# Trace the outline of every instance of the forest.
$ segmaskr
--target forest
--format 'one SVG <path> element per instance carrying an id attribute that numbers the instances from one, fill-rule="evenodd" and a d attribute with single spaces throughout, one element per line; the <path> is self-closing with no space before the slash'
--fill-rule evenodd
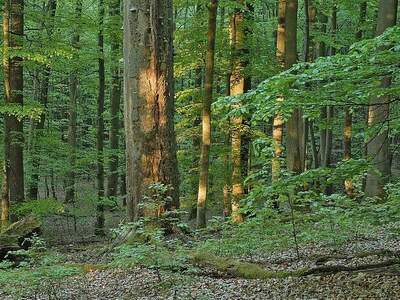
<path id="1" fill-rule="evenodd" d="M 398 0 L 0 0 L 2 28 L 1 42 L 0 165 L 0 299 L 390 299 L 400 299 L 400 34 Z"/>

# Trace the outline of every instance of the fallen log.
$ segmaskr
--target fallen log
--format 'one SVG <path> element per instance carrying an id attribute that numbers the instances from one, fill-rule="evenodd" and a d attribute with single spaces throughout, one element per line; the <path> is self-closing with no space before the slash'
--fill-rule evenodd
<path id="1" fill-rule="evenodd" d="M 248 279 L 265 279 L 278 278 L 297 277 L 313 275 L 327 275 L 342 272 L 352 272 L 372 270 L 380 269 L 391 266 L 400 265 L 400 259 L 390 259 L 382 262 L 352 266 L 340 265 L 322 266 L 311 268 L 302 268 L 294 271 L 276 270 L 267 270 L 261 265 L 253 263 L 245 262 L 227 258 L 217 257 L 217 256 L 205 253 L 196 253 L 191 256 L 191 260 L 195 265 L 200 266 L 208 267 L 216 270 L 218 273 L 213 272 L 213 274 L 221 274 L 221 277 L 232 277 Z"/>
<path id="2" fill-rule="evenodd" d="M 10 225 L 0 232 L 0 260 L 6 256 L 9 251 L 13 251 L 21 249 L 26 249 L 31 245 L 24 241 L 30 237 L 34 234 L 39 234 L 40 232 L 41 223 L 40 220 L 33 216 L 28 216 Z"/>

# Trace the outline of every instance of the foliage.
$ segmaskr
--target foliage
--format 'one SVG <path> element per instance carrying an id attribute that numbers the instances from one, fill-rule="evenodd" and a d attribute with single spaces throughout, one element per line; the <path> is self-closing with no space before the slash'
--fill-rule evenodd
<path id="1" fill-rule="evenodd" d="M 14 210 L 17 215 L 22 216 L 30 215 L 31 214 L 42 217 L 57 214 L 64 212 L 64 205 L 58 201 L 54 199 L 50 198 L 51 199 L 43 199 L 26 201 L 18 205 Z"/>

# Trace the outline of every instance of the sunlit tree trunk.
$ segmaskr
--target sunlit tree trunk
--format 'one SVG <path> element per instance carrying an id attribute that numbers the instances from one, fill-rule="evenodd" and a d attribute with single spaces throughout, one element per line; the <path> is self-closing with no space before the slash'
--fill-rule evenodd
<path id="1" fill-rule="evenodd" d="M 368 124 L 369 128 L 381 126 L 384 127 L 378 131 L 368 142 L 367 151 L 368 151 L 368 155 L 372 160 L 373 165 L 376 170 L 371 170 L 368 172 L 365 190 L 366 196 L 383 198 L 385 194 L 384 189 L 385 184 L 387 183 L 390 175 L 390 158 L 388 130 L 389 114 L 389 106 L 390 96 L 385 95 L 371 99 L 368 114 Z M 398 0 L 380 0 L 379 5 L 378 20 L 376 32 L 377 36 L 383 33 L 388 28 L 396 24 L 396 17 L 398 4 Z M 382 80 L 381 87 L 386 88 L 391 85 L 391 78 L 387 77 Z"/>
<path id="2" fill-rule="evenodd" d="M 110 70 L 111 74 L 111 94 L 110 98 L 111 106 L 111 118 L 110 141 L 110 145 L 111 153 L 109 159 L 109 172 L 107 186 L 107 197 L 117 197 L 118 183 L 119 172 L 118 174 L 119 157 L 118 153 L 119 149 L 119 142 L 120 120 L 119 116 L 121 103 L 121 77 L 120 72 L 121 42 L 120 35 L 115 32 L 114 31 L 119 31 L 121 26 L 120 5 L 120 0 L 113 0 L 110 4 L 110 16 L 112 29 L 114 30 L 110 38 L 111 50 L 111 60 L 110 62 L 111 66 Z"/>
<path id="3" fill-rule="evenodd" d="M 138 204 L 143 201 L 144 193 L 149 184 L 161 183 L 172 187 L 171 200 L 165 204 L 164 209 L 173 209 L 179 207 L 179 190 L 175 132 L 174 131 L 174 94 L 172 41 L 173 21 L 172 0 L 127 0 L 124 4 L 124 93 L 126 144 L 127 174 L 127 199 L 128 219 L 132 221 L 136 220 L 140 214 Z"/>
<path id="4" fill-rule="evenodd" d="M 211 0 L 208 8 L 209 12 L 208 29 L 208 45 L 206 58 L 205 77 L 205 92 L 203 101 L 202 122 L 202 137 L 201 150 L 200 165 L 199 184 L 197 206 L 197 227 L 201 228 L 206 226 L 206 207 L 208 191 L 209 161 L 209 154 L 211 143 L 211 107 L 213 92 L 214 70 L 215 45 L 216 31 L 216 25 L 218 0 Z"/>
<path id="5" fill-rule="evenodd" d="M 23 89 L 24 85 L 23 78 L 23 58 L 15 55 L 12 51 L 19 50 L 23 47 L 24 23 L 24 0 L 12 0 L 4 2 L 3 27 L 3 67 L 4 89 L 4 99 L 6 105 L 23 105 Z M 4 122 L 5 126 L 4 131 L 4 158 L 5 166 L 4 187 L 2 195 L 2 221 L 7 221 L 9 217 L 9 207 L 10 203 L 17 203 L 24 200 L 24 176 L 23 153 L 23 122 L 15 116 L 9 115 L 5 115 Z"/>
<path id="6" fill-rule="evenodd" d="M 69 99 L 69 119 L 68 134 L 69 156 L 69 169 L 66 178 L 66 189 L 65 202 L 70 203 L 75 201 L 75 187 L 76 165 L 77 131 L 77 112 L 78 90 L 79 77 L 78 76 L 77 57 L 78 53 L 75 53 L 73 64 L 74 64 L 73 69 L 70 74 L 69 83 L 69 90 L 70 94 Z M 79 51 L 80 45 L 80 21 L 82 13 L 82 0 L 76 0 L 75 7 L 75 18 L 71 44 L 75 51 Z"/>
<path id="7" fill-rule="evenodd" d="M 246 51 L 246 29 L 244 8 L 236 9 L 231 18 L 230 25 L 230 29 L 232 49 L 232 63 L 230 81 L 230 95 L 233 96 L 240 95 L 246 92 L 246 87 L 248 87 L 247 78 L 245 74 L 245 68 L 248 63 L 244 55 Z M 240 211 L 240 201 L 243 197 L 244 193 L 242 167 L 242 157 L 241 152 L 242 144 L 243 116 L 236 116 L 231 118 L 231 150 L 232 172 L 232 197 L 231 202 L 232 218 L 233 222 L 238 223 L 242 222 L 244 218 Z M 233 107 L 237 109 L 240 107 L 240 102 Z M 239 0 L 240 5 L 244 4 L 243 0 Z"/>
<path id="8" fill-rule="evenodd" d="M 284 127 L 283 119 L 281 115 L 277 114 L 274 118 L 273 123 L 273 136 L 274 156 L 272 160 L 272 182 L 278 181 L 280 177 L 281 168 L 281 164 L 280 159 L 283 153 L 282 140 L 283 142 L 283 125 Z M 286 30 L 285 22 L 286 18 L 286 0 L 280 0 L 278 8 L 278 19 L 277 42 L 277 50 L 276 54 L 278 62 L 283 68 L 285 64 L 285 52 Z M 281 98 L 277 101 L 282 101 L 283 99 Z"/>
<path id="9" fill-rule="evenodd" d="M 98 77 L 99 83 L 97 105 L 97 145 L 96 143 L 97 156 L 97 217 L 95 229 L 97 235 L 104 235 L 104 224 L 105 220 L 104 213 L 104 205 L 102 204 L 105 193 L 104 190 L 104 123 L 104 117 L 105 85 L 105 71 L 104 48 L 104 17 L 105 11 L 104 4 L 104 0 L 99 0 L 99 18 L 98 49 L 99 53 L 98 64 Z"/>
<path id="10" fill-rule="evenodd" d="M 225 145 L 226 147 L 224 155 L 224 174 L 223 197 L 223 217 L 227 217 L 231 215 L 231 181 L 232 177 L 230 156 L 231 152 L 231 145 L 230 141 L 231 141 L 229 133 L 225 133 Z M 231 76 L 229 72 L 226 76 L 226 96 L 230 96 L 230 83 L 231 85 L 230 78 Z"/>

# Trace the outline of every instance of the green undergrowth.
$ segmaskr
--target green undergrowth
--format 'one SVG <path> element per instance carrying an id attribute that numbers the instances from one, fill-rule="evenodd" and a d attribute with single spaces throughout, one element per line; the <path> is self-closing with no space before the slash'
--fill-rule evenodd
<path id="1" fill-rule="evenodd" d="M 279 251 L 293 249 L 297 247 L 302 248 L 314 245 L 321 245 L 332 248 L 337 248 L 353 240 L 373 237 L 380 233 L 385 235 L 378 238 L 395 238 L 399 236 L 399 229 L 398 218 L 394 213 L 392 218 L 386 218 L 382 215 L 387 216 L 387 212 L 393 208 L 394 203 L 378 204 L 365 203 L 359 204 L 357 209 L 349 208 L 337 209 L 339 208 L 321 210 L 317 213 L 294 212 L 293 220 L 289 214 L 265 211 L 254 217 L 249 218 L 245 223 L 237 225 L 231 225 L 221 222 L 218 234 L 211 235 L 197 243 L 196 248 L 197 252 L 202 252 L 225 257 L 235 257 L 252 256 Z"/>
<path id="2" fill-rule="evenodd" d="M 13 295 L 14 299 L 19 299 L 27 295 L 33 295 L 39 291 L 43 291 L 49 289 L 64 278 L 84 273 L 82 266 L 72 265 L 53 264 L 53 265 L 34 266 L 0 270 L 0 280 L 1 292 L 6 294 Z"/>

